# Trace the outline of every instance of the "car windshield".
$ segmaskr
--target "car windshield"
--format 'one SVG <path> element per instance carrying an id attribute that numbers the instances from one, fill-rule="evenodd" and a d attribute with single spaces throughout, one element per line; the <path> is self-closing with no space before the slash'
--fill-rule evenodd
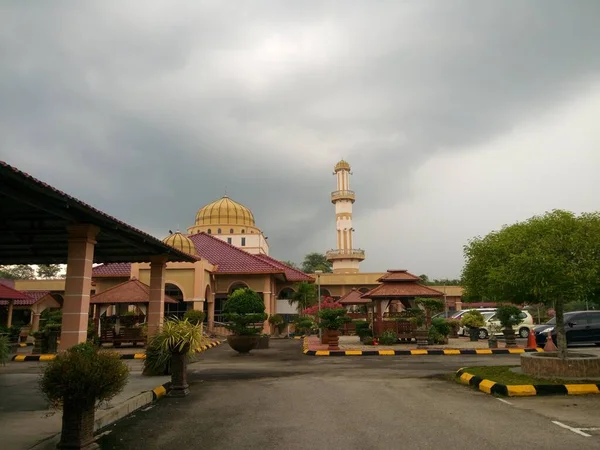
<path id="1" fill-rule="evenodd" d="M 544 324 L 546 325 L 555 325 L 556 323 L 556 317 L 553 318 L 549 320 L 549 321 Z M 564 315 L 565 324 L 566 323 L 568 318 L 573 316 L 573 314 L 568 314 L 568 313 Z"/>

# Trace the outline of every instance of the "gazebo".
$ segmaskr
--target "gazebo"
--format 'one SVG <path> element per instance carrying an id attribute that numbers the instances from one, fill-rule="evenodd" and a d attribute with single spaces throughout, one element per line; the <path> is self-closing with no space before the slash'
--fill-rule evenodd
<path id="1" fill-rule="evenodd" d="M 138 262 L 147 262 L 151 263 L 150 288 L 150 300 L 148 308 L 148 335 L 156 333 L 162 325 L 164 310 L 165 271 L 167 262 L 196 262 L 198 258 L 176 249 L 149 235 L 35 178 L 0 160 L 0 209 L 2 213 L 0 224 L 0 265 L 23 264 L 67 264 L 60 344 L 61 351 L 86 340 L 93 263 Z"/>
<path id="2" fill-rule="evenodd" d="M 393 303 L 400 304 L 407 309 L 415 307 L 414 300 L 419 297 L 432 298 L 438 298 L 443 297 L 443 293 L 427 286 L 421 285 L 419 277 L 410 273 L 406 270 L 388 270 L 387 273 L 378 279 L 382 284 L 361 296 L 365 299 L 371 299 L 374 303 L 374 315 L 373 330 L 375 335 L 379 335 L 384 329 L 383 317 L 384 313 Z"/>
<path id="3" fill-rule="evenodd" d="M 364 319 L 368 321 L 369 317 L 368 308 L 373 304 L 371 299 L 363 297 L 363 293 L 355 288 L 341 297 L 337 301 L 346 307 L 349 306 L 367 306 L 367 313 L 364 314 L 360 313 L 348 313 L 349 317 L 356 319 Z M 344 325 L 343 333 L 347 334 L 351 331 L 355 331 L 355 326 L 352 322 Z"/>
<path id="4" fill-rule="evenodd" d="M 22 292 L 0 283 L 0 305 L 7 307 L 7 314 L 6 327 L 9 328 L 12 326 L 13 312 L 15 306 L 30 305 L 34 302 L 34 300 Z"/>

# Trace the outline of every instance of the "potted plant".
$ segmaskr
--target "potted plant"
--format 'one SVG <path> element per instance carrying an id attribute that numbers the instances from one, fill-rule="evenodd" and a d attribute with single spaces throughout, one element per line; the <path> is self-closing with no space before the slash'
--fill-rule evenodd
<path id="1" fill-rule="evenodd" d="M 428 339 L 429 344 L 433 344 L 444 345 L 448 344 L 448 337 L 451 331 L 451 327 L 444 318 L 437 318 L 432 320 L 432 324 L 429 330 Z"/>
<path id="2" fill-rule="evenodd" d="M 339 350 L 339 330 L 347 323 L 351 322 L 351 318 L 348 317 L 346 308 L 338 302 L 331 302 L 326 308 L 322 308 L 318 313 L 318 315 L 320 320 L 319 325 L 327 335 L 328 343 L 328 350 Z"/>
<path id="3" fill-rule="evenodd" d="M 454 338 L 458 338 L 458 332 L 460 328 L 460 320 L 456 319 L 448 318 L 450 319 L 446 319 L 446 321 L 450 327 L 450 336 L 448 337 Z"/>
<path id="4" fill-rule="evenodd" d="M 498 348 L 498 344 L 496 334 L 499 330 L 500 329 L 498 326 L 493 323 L 488 323 L 489 334 L 488 339 L 488 347 L 491 348 Z"/>
<path id="5" fill-rule="evenodd" d="M 417 342 L 417 348 L 427 348 L 428 345 L 429 331 L 426 325 L 425 318 L 425 311 L 420 308 L 412 308 L 408 311 L 411 317 L 409 319 L 415 329 L 414 329 L 413 333 Z"/>
<path id="6" fill-rule="evenodd" d="M 269 321 L 270 325 L 274 328 L 276 336 L 279 337 L 283 330 L 285 323 L 284 325 L 284 320 L 282 316 L 278 314 L 273 315 L 269 316 Z"/>
<path id="7" fill-rule="evenodd" d="M 373 339 L 373 332 L 368 321 L 364 320 L 358 320 L 354 321 L 356 332 L 359 337 L 361 343 L 365 344 L 372 343 Z"/>
<path id="8" fill-rule="evenodd" d="M 474 342 L 478 341 L 479 337 L 479 330 L 485 323 L 483 315 L 477 310 L 473 310 L 465 313 L 461 318 L 461 322 L 462 326 L 469 329 L 470 341 Z"/>
<path id="9" fill-rule="evenodd" d="M 79 449 L 94 448 L 94 424 L 95 410 L 99 402 L 110 400 L 121 391 L 127 382 L 129 370 L 127 366 L 120 358 L 118 353 L 105 351 L 101 351 L 92 344 L 84 343 L 73 347 L 61 353 L 47 365 L 40 380 L 40 387 L 47 400 L 55 407 L 63 407 L 61 438 L 57 448 Z"/>
<path id="10" fill-rule="evenodd" d="M 237 290 L 230 295 L 223 307 L 223 314 L 226 321 L 226 328 L 234 333 L 226 338 L 231 348 L 241 354 L 247 354 L 253 349 L 257 347 L 264 322 L 268 316 L 265 312 L 265 306 L 263 300 L 258 293 L 248 288 Z"/>
<path id="11" fill-rule="evenodd" d="M 189 320 L 187 321 L 194 325 L 202 325 L 206 316 L 204 311 L 198 310 L 193 310 L 193 309 L 185 312 L 183 318 Z"/>
<path id="12" fill-rule="evenodd" d="M 259 338 L 258 343 L 256 347 L 257 351 L 259 349 L 268 349 L 269 347 L 270 336 L 268 334 L 264 333 L 259 336 Z"/>
<path id="13" fill-rule="evenodd" d="M 500 305 L 496 311 L 496 317 L 500 324 L 507 348 L 512 348 L 517 347 L 516 339 L 516 335 L 513 327 L 519 324 L 524 320 L 521 317 L 521 310 L 517 307 L 513 305 Z"/>
<path id="14" fill-rule="evenodd" d="M 299 316 L 295 321 L 294 326 L 295 324 L 295 330 L 298 334 L 303 335 L 310 335 L 315 327 L 316 325 L 313 319 L 309 316 Z"/>

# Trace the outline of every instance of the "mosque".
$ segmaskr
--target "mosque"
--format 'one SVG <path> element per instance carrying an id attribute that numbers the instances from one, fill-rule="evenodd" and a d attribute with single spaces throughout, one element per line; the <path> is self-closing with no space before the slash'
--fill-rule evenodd
<path id="1" fill-rule="evenodd" d="M 165 238 L 163 242 L 193 257 L 196 262 L 168 262 L 165 271 L 165 295 L 170 299 L 165 305 L 165 315 L 181 315 L 189 309 L 204 310 L 207 314 L 208 328 L 219 332 L 224 302 L 235 289 L 248 286 L 263 297 L 267 314 L 297 315 L 296 309 L 288 304 L 298 282 L 318 283 L 322 295 L 340 299 L 357 298 L 379 286 L 390 272 L 360 273 L 360 264 L 365 258 L 365 251 L 354 247 L 354 229 L 352 223 L 352 216 L 355 193 L 350 188 L 351 166 L 343 159 L 334 166 L 333 173 L 336 178 L 336 189 L 330 195 L 335 211 L 335 236 L 336 248 L 325 252 L 327 260 L 332 262 L 333 273 L 306 274 L 269 256 L 269 243 L 263 232 L 257 225 L 252 210 L 226 196 L 198 209 L 193 225 L 183 233 L 178 230 Z M 91 304 L 95 306 L 96 314 L 125 312 L 128 307 L 127 298 L 135 296 L 141 286 L 150 286 L 151 268 L 149 263 L 112 263 L 94 266 L 92 273 Z M 41 294 L 48 294 L 61 304 L 64 293 L 64 280 L 16 280 L 10 287 L 29 296 L 31 300 L 22 299 L 12 307 L 22 311 L 24 321 L 28 319 L 27 314 L 34 314 L 29 319 L 35 325 L 41 312 L 39 302 Z M 443 292 L 452 309 L 460 309 L 460 292 Z M 369 300 L 360 300 L 347 304 L 358 305 Z"/>

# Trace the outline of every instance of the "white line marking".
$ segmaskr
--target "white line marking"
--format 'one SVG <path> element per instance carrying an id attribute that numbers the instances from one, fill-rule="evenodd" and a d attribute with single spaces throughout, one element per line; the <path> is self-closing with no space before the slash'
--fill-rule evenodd
<path id="1" fill-rule="evenodd" d="M 558 421 L 552 421 L 552 423 L 569 430 L 575 433 L 585 437 L 590 437 L 592 436 L 586 433 L 585 433 L 579 429 L 571 427 Z"/>
<path id="2" fill-rule="evenodd" d="M 591 428 L 579 428 L 579 430 L 584 431 L 600 431 L 600 428 L 598 427 L 593 427 Z"/>
<path id="3" fill-rule="evenodd" d="M 509 405 L 512 405 L 512 403 L 506 400 L 500 398 L 496 398 L 497 400 Z"/>

